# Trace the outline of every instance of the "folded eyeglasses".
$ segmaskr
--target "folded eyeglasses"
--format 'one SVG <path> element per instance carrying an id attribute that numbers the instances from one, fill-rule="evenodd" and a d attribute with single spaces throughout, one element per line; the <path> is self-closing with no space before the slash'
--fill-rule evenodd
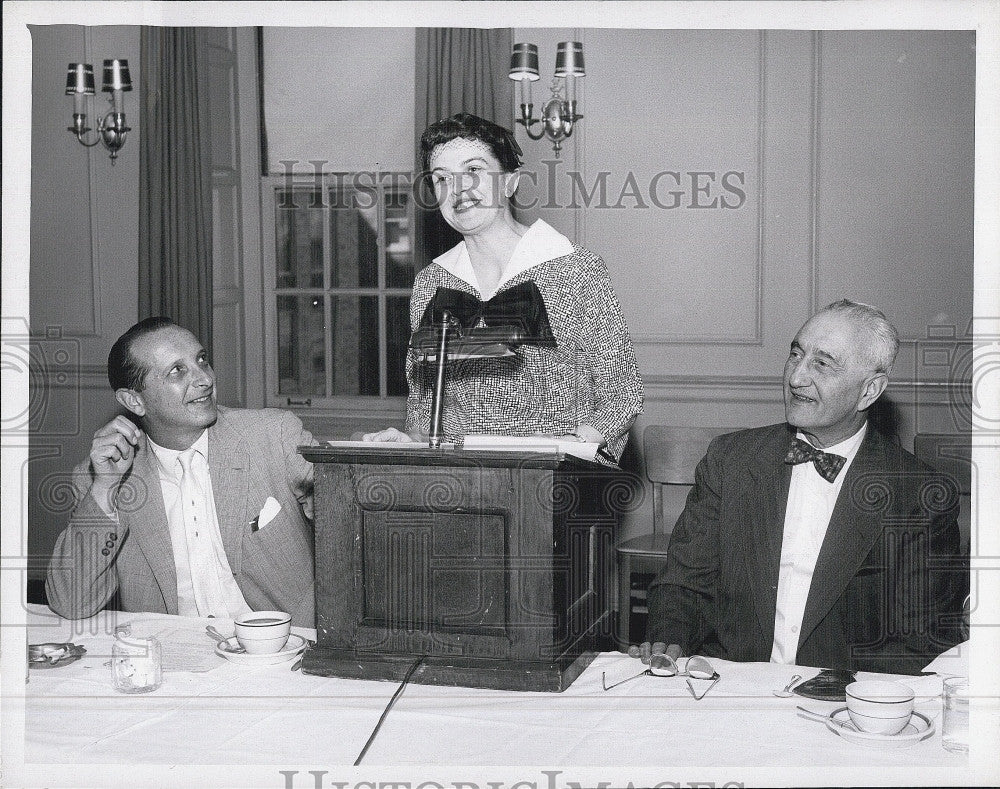
<path id="1" fill-rule="evenodd" d="M 720 676 L 705 658 L 698 656 L 693 656 L 687 659 L 684 670 L 680 670 L 678 665 L 674 658 L 666 654 L 654 654 L 649 657 L 650 666 L 640 673 L 609 685 L 606 682 L 606 672 L 602 672 L 602 686 L 604 691 L 610 690 L 622 684 L 644 676 L 654 676 L 663 677 L 684 676 L 689 677 L 686 681 L 688 689 L 695 700 L 701 700 L 719 680 Z M 699 695 L 691 682 L 691 678 L 701 680 L 709 680 L 712 682 Z"/>

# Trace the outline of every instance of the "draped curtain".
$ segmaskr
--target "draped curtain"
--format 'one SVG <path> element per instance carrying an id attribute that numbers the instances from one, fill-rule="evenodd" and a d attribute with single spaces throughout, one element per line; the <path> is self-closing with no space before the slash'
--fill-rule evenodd
<path id="1" fill-rule="evenodd" d="M 513 31 L 508 29 L 422 28 L 416 32 L 416 163 L 420 166 L 419 137 L 428 125 L 460 112 L 469 112 L 509 128 L 513 121 L 513 100 L 512 83 L 508 76 Z M 421 268 L 462 239 L 446 222 L 435 208 L 421 209 L 418 204 L 416 215 L 417 266 Z M 430 206 L 429 194 L 425 194 L 421 204 Z"/>
<path id="2" fill-rule="evenodd" d="M 195 28 L 143 27 L 140 32 L 141 114 L 139 208 L 139 318 L 166 314 L 196 335 L 207 350 L 212 348 L 212 230 L 211 167 L 205 91 L 199 90 L 196 32 Z"/>

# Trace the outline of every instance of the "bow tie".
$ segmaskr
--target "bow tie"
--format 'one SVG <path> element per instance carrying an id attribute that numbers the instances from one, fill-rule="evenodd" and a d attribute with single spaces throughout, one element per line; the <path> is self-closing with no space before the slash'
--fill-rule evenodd
<path id="1" fill-rule="evenodd" d="M 794 438 L 784 459 L 785 463 L 794 465 L 812 461 L 818 473 L 829 483 L 833 483 L 846 462 L 846 458 L 836 454 L 823 452 L 802 439 Z"/>
<path id="2" fill-rule="evenodd" d="M 485 302 L 468 293 L 450 288 L 439 287 L 427 306 L 420 321 L 419 329 L 432 328 L 440 323 L 442 313 L 447 309 L 465 331 L 479 326 L 481 321 L 486 327 L 515 327 L 519 334 L 519 344 L 525 343 L 552 347 L 556 347 L 543 298 L 535 282 L 529 280 L 499 293 Z"/>

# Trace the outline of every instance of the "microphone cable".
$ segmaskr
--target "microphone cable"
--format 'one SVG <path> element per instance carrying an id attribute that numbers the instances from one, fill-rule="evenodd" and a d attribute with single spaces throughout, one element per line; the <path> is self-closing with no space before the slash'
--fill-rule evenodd
<path id="1" fill-rule="evenodd" d="M 424 660 L 426 656 L 421 654 L 410 666 L 403 678 L 398 688 L 388 702 L 372 732 L 353 765 L 358 766 L 363 759 L 386 718 L 390 710 L 409 682 L 410 678 L 418 667 Z"/>

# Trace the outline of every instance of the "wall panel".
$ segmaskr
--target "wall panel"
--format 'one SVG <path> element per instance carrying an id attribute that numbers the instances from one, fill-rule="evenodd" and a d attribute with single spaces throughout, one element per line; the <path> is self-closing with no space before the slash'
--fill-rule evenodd
<path id="1" fill-rule="evenodd" d="M 106 379 L 106 357 L 113 341 L 136 321 L 138 278 L 138 156 L 141 121 L 139 114 L 139 27 L 129 26 L 85 27 L 72 25 L 32 26 L 32 107 L 30 241 L 30 352 L 33 358 L 29 387 L 30 460 L 25 470 L 29 554 L 39 557 L 30 570 L 37 575 L 66 520 L 64 479 L 75 463 L 87 457 L 94 431 L 116 414 L 116 404 Z M 88 126 L 96 127 L 96 115 L 108 112 L 107 95 L 100 92 L 102 60 L 115 57 L 128 59 L 135 90 L 124 94 L 124 109 L 131 131 L 114 165 L 102 145 L 84 149 L 66 129 L 72 123 L 73 101 L 64 94 L 68 62 L 92 62 L 99 92 L 87 102 Z M 24 325 L 27 339 L 28 316 L 25 304 Z"/>
<path id="2" fill-rule="evenodd" d="M 882 305 L 905 337 L 924 340 L 929 326 L 950 323 L 963 333 L 971 317 L 972 297 L 975 37 L 971 31 L 825 31 L 819 36 L 817 245 L 820 252 L 815 300 L 820 305 L 846 294 Z"/>

